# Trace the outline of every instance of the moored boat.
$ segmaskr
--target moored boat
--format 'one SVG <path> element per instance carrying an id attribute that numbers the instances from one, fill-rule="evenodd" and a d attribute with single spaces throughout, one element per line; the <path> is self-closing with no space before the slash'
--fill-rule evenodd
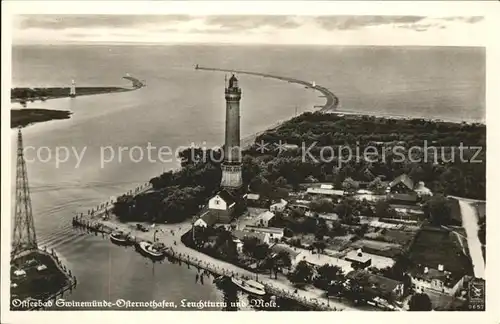
<path id="1" fill-rule="evenodd" d="M 161 243 L 153 243 L 146 241 L 142 241 L 136 244 L 136 250 L 143 255 L 156 260 L 163 259 L 165 256 L 164 251 L 163 253 L 164 245 Z"/>
<path id="2" fill-rule="evenodd" d="M 253 295 L 262 296 L 266 294 L 265 287 L 265 286 L 258 282 L 253 280 L 243 280 L 232 277 L 231 280 L 234 284 L 246 292 Z"/>
<path id="3" fill-rule="evenodd" d="M 111 242 L 112 242 L 119 245 L 129 245 L 131 242 L 129 235 L 124 233 L 120 231 L 118 231 L 111 234 L 110 233 L 110 238 Z"/>

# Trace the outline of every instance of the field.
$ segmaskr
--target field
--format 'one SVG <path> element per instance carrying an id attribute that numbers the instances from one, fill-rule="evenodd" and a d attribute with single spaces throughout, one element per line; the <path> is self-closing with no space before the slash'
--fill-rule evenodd
<path id="1" fill-rule="evenodd" d="M 401 253 L 402 249 L 400 245 L 397 244 L 378 241 L 363 239 L 354 242 L 351 246 L 354 248 L 361 248 L 364 252 L 385 257 L 392 258 Z"/>
<path id="2" fill-rule="evenodd" d="M 443 265 L 444 269 L 458 275 L 472 274 L 472 266 L 470 260 L 463 254 L 462 249 L 454 234 L 448 231 L 434 228 L 423 228 L 417 235 L 409 251 L 409 257 L 414 265 L 421 265 L 433 268 L 437 268 L 439 264 Z"/>

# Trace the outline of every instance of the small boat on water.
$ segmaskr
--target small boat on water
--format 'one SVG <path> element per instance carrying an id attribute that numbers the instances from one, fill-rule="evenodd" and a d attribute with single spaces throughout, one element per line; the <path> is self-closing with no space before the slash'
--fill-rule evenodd
<path id="1" fill-rule="evenodd" d="M 111 242 L 112 242 L 119 245 L 129 245 L 131 242 L 129 234 L 126 234 L 120 231 L 118 231 L 111 234 L 110 233 L 110 238 Z"/>
<path id="2" fill-rule="evenodd" d="M 265 287 L 265 286 L 256 281 L 252 280 L 243 280 L 232 277 L 231 280 L 234 284 L 246 292 L 253 295 L 262 296 L 266 294 Z"/>
<path id="3" fill-rule="evenodd" d="M 136 244 L 136 250 L 140 253 L 145 256 L 156 260 L 162 259 L 166 256 L 165 255 L 163 251 L 165 247 L 163 243 L 153 243 L 146 241 L 142 241 Z"/>

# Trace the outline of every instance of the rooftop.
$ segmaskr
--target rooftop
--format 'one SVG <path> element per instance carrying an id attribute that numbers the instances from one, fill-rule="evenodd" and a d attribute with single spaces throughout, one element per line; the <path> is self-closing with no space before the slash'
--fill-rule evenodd
<path id="1" fill-rule="evenodd" d="M 258 194 L 253 193 L 249 193 L 246 195 L 246 199 L 249 200 L 258 200 L 260 199 L 260 195 Z"/>
<path id="2" fill-rule="evenodd" d="M 402 174 L 389 183 L 389 187 L 391 187 L 391 188 L 400 183 L 404 184 L 407 187 L 412 190 L 413 190 L 414 186 L 413 180 L 406 174 Z"/>
<path id="3" fill-rule="evenodd" d="M 366 263 L 367 261 L 371 260 L 371 256 L 359 251 L 360 250 L 352 250 L 348 252 L 345 258 L 347 260 L 354 261 L 362 263 Z"/>
<path id="4" fill-rule="evenodd" d="M 246 226 L 245 226 L 244 230 L 248 232 L 257 232 L 266 233 L 277 234 L 281 234 L 283 235 L 284 230 L 283 228 L 271 227 L 264 227 L 248 225 Z"/>
<path id="5" fill-rule="evenodd" d="M 417 269 L 413 269 L 410 274 L 413 277 L 420 280 L 430 281 L 435 279 L 443 282 L 445 286 L 450 288 L 455 286 L 455 284 L 462 278 L 459 276 L 453 276 L 450 272 L 446 271 L 440 271 L 437 269 L 432 268 L 418 267 Z"/>
<path id="6" fill-rule="evenodd" d="M 242 240 L 246 237 L 255 237 L 260 240 L 260 241 L 265 242 L 266 238 L 266 234 L 265 233 L 253 232 L 238 230 L 234 230 L 233 232 L 232 230 L 232 235 L 236 238 Z"/>
<path id="7" fill-rule="evenodd" d="M 235 203 L 235 199 L 232 194 L 231 194 L 226 190 L 222 190 L 218 192 L 217 195 L 222 199 L 229 205 Z"/>
<path id="8" fill-rule="evenodd" d="M 297 255 L 296 260 L 297 262 L 305 260 L 309 263 L 319 267 L 328 264 L 334 266 L 338 266 L 346 273 L 347 273 L 353 270 L 352 265 L 351 267 L 351 262 L 337 258 L 322 254 L 313 254 L 309 251 L 304 251 Z"/>
<path id="9" fill-rule="evenodd" d="M 338 190 L 325 188 L 317 187 L 309 187 L 311 188 L 307 188 L 306 192 L 312 194 L 318 194 L 334 196 L 342 196 L 344 195 L 344 191 L 342 190 Z"/>
<path id="10" fill-rule="evenodd" d="M 366 278 L 369 284 L 375 287 L 373 288 L 387 294 L 389 294 L 394 291 L 394 290 L 399 284 L 403 283 L 383 276 L 372 274 L 366 271 L 362 270 L 357 270 L 348 273 L 346 277 L 352 280 L 352 279 L 359 280 L 363 278 Z"/>
<path id="11" fill-rule="evenodd" d="M 203 220 L 208 226 L 212 226 L 217 223 L 217 215 L 208 210 L 209 211 L 207 211 L 201 215 L 199 219 Z"/>
<path id="12" fill-rule="evenodd" d="M 276 215 L 272 212 L 270 211 L 266 211 L 260 214 L 256 217 L 256 222 L 260 222 L 260 220 L 264 221 L 268 221 L 274 217 Z"/>

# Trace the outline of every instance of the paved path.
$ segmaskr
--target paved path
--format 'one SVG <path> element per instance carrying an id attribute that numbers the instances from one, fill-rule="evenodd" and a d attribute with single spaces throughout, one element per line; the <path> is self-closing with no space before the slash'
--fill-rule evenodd
<path id="1" fill-rule="evenodd" d="M 482 245 L 479 239 L 478 234 L 479 229 L 477 213 L 475 208 L 467 201 L 459 200 L 460 207 L 462 219 L 462 225 L 466 232 L 469 251 L 469 254 L 471 258 L 474 270 L 474 277 L 479 278 L 485 279 L 485 264 L 482 253 L 481 249 Z"/>

